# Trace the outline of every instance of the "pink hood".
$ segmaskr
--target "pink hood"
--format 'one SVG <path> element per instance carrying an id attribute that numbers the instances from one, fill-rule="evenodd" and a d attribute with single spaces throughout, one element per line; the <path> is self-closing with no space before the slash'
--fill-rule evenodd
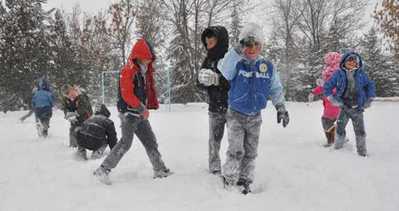
<path id="1" fill-rule="evenodd" d="M 330 79 L 331 77 L 339 68 L 341 58 L 341 54 L 340 54 L 337 52 L 330 52 L 326 54 L 324 58 L 325 66 L 322 73 L 322 78 L 324 82 Z"/>

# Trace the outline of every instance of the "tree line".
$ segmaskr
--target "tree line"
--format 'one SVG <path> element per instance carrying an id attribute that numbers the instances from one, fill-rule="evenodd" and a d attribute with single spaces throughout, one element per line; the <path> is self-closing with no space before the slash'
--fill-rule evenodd
<path id="1" fill-rule="evenodd" d="M 105 71 L 119 71 L 126 61 L 134 38 L 142 36 L 152 44 L 157 56 L 156 69 L 156 78 L 161 102 L 185 103 L 206 101 L 206 95 L 197 90 L 196 79 L 205 51 L 200 39 L 201 32 L 209 25 L 223 25 L 230 31 L 230 46 L 237 45 L 240 31 L 250 15 L 256 11 L 268 13 L 268 17 L 272 22 L 272 33 L 266 38 L 264 54 L 274 62 L 280 72 L 286 91 L 286 99 L 298 101 L 304 100 L 320 74 L 323 67 L 323 55 L 330 51 L 344 52 L 348 49 L 357 49 L 364 57 L 368 74 L 377 82 L 377 96 L 399 96 L 399 50 L 397 25 L 398 21 L 398 3 L 392 0 L 383 0 L 374 11 L 375 23 L 371 29 L 365 32 L 363 20 L 367 0 L 274 0 L 271 6 L 260 0 L 122 0 L 112 3 L 108 8 L 93 15 L 85 12 L 76 5 L 69 14 L 57 8 L 45 9 L 46 0 L 0 0 L 0 97 L 2 101 L 12 98 L 16 108 L 29 106 L 34 81 L 41 77 L 47 77 L 52 84 L 53 89 L 57 94 L 65 83 L 78 84 L 88 92 L 92 99 L 101 99 L 101 73 Z M 116 99 L 117 73 L 104 81 L 108 99 Z"/>

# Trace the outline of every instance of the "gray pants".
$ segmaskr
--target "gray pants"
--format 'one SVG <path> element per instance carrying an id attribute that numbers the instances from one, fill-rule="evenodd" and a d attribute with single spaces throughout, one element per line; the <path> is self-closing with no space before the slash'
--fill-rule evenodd
<path id="1" fill-rule="evenodd" d="M 226 162 L 223 166 L 223 175 L 229 183 L 233 184 L 240 178 L 245 180 L 250 183 L 253 181 L 254 177 L 255 159 L 257 156 L 257 151 L 259 139 L 260 129 L 262 121 L 261 115 L 260 113 L 254 116 L 249 116 L 233 111 L 229 109 L 227 113 L 228 142 L 229 143 Z"/>
<path id="2" fill-rule="evenodd" d="M 367 151 L 366 146 L 366 134 L 365 130 L 363 112 L 353 108 L 342 108 L 339 117 L 338 117 L 336 134 L 335 149 L 339 149 L 342 148 L 345 142 L 346 137 L 346 133 L 345 129 L 350 118 L 352 121 L 352 123 L 354 130 L 356 138 L 356 143 L 357 151 L 359 155 L 366 155 Z"/>
<path id="3" fill-rule="evenodd" d="M 156 171 L 165 170 L 166 168 L 164 163 L 161 158 L 161 155 L 158 150 L 158 146 L 157 141 L 155 135 L 152 130 L 151 126 L 148 120 L 131 116 L 120 115 L 121 119 L 122 136 L 120 141 L 113 148 L 110 153 L 105 159 L 101 165 L 105 169 L 110 170 L 116 167 L 119 162 L 123 156 L 130 148 L 133 140 L 134 134 L 136 135 L 143 145 L 149 158 L 155 172 Z"/>
<path id="4" fill-rule="evenodd" d="M 209 170 L 211 173 L 214 172 L 221 172 L 221 162 L 219 153 L 220 149 L 221 141 L 223 137 L 224 133 L 224 129 L 226 122 L 226 113 L 223 113 L 209 112 L 209 166 Z"/>

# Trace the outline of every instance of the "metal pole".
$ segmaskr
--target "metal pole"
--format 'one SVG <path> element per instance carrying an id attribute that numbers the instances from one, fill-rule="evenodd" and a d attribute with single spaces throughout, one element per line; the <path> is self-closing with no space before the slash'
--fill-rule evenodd
<path id="1" fill-rule="evenodd" d="M 105 87 L 104 82 L 104 72 L 101 73 L 101 77 L 102 91 L 102 104 L 105 104 L 105 89 L 104 85 Z"/>

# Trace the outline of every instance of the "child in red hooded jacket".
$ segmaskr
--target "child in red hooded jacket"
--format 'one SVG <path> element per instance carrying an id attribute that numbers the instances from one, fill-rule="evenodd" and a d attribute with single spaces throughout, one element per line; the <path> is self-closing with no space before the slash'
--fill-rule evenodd
<path id="1" fill-rule="evenodd" d="M 111 183 L 108 175 L 111 169 L 115 168 L 123 156 L 130 148 L 133 140 L 133 136 L 136 135 L 143 145 L 152 164 L 154 172 L 154 178 L 160 178 L 169 176 L 172 172 L 167 168 L 161 158 L 161 154 L 158 150 L 158 144 L 148 119 L 149 114 L 148 109 L 156 109 L 160 106 L 156 96 L 153 73 L 154 71 L 152 64 L 155 60 L 155 56 L 148 42 L 143 39 L 139 39 L 133 47 L 127 63 L 120 72 L 119 91 L 119 100 L 117 106 L 120 113 L 122 132 L 121 140 L 114 146 L 110 153 L 105 159 L 99 168 L 95 170 L 94 175 L 104 184 L 110 185 Z"/>
<path id="2" fill-rule="evenodd" d="M 327 139 L 327 143 L 323 146 L 327 147 L 331 146 L 334 142 L 335 138 L 335 133 L 336 127 L 335 123 L 337 119 L 340 112 L 340 108 L 332 104 L 327 98 L 323 96 L 322 98 L 324 110 L 323 109 L 323 114 L 321 119 L 323 128 Z M 337 52 L 328 52 L 324 58 L 325 66 L 322 72 L 322 80 L 318 80 L 318 86 L 312 90 L 312 91 L 309 95 L 309 101 L 313 101 L 314 96 L 323 95 L 324 91 L 323 86 L 324 82 L 328 81 L 331 77 L 339 68 L 341 58 L 341 54 Z"/>

